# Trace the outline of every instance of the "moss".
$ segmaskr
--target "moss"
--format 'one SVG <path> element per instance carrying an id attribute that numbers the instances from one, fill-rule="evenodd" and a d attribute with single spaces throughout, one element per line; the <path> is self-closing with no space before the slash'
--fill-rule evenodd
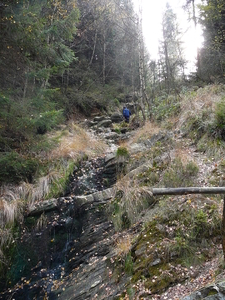
<path id="1" fill-rule="evenodd" d="M 132 277 L 132 284 L 141 280 L 146 288 L 150 289 L 152 293 L 160 293 L 176 282 L 181 282 L 186 278 L 176 271 L 178 264 L 182 270 L 188 266 L 203 263 L 207 258 L 208 249 L 210 242 L 210 237 L 217 235 L 221 223 L 214 219 L 218 212 L 218 206 L 205 206 L 203 211 L 197 210 L 188 203 L 184 205 L 182 211 L 178 210 L 176 204 L 167 199 L 164 203 L 157 218 L 147 224 L 136 241 L 135 246 L 132 250 L 133 266 L 134 273 Z M 203 238 L 208 243 L 204 246 L 202 242 Z M 200 251 L 202 254 L 195 254 Z"/>
<path id="2" fill-rule="evenodd" d="M 37 218 L 33 217 L 27 217 L 27 219 L 26 217 L 24 221 L 24 225 L 28 230 L 29 231 L 30 231 L 34 228 L 36 224 Z"/>
<path id="3" fill-rule="evenodd" d="M 118 147 L 116 154 L 117 157 L 123 156 L 124 157 L 128 157 L 129 155 L 128 149 L 125 147 Z"/>
<path id="4" fill-rule="evenodd" d="M 216 290 L 212 290 L 208 293 L 207 297 L 210 296 L 217 295 L 218 293 L 218 291 Z"/>

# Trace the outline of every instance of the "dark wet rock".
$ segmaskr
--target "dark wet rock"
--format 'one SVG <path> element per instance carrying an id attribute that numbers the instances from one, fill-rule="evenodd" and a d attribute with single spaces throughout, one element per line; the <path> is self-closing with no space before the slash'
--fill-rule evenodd
<path id="1" fill-rule="evenodd" d="M 110 160 L 109 158 L 103 169 L 103 177 L 108 184 L 110 186 L 114 184 L 116 182 L 118 174 L 122 174 L 124 172 L 127 162 L 125 157 L 118 157 L 115 155 L 116 156 L 112 156 Z"/>
<path id="2" fill-rule="evenodd" d="M 73 299 L 94 299 L 95 294 L 99 288 L 104 296 L 105 289 L 99 286 L 104 283 L 112 285 L 107 274 L 108 259 L 107 255 L 111 253 L 111 247 L 114 242 L 110 237 L 114 234 L 114 227 L 111 221 L 108 220 L 108 216 L 106 210 L 106 204 L 113 196 L 113 189 L 107 189 L 90 195 L 73 197 L 62 197 L 58 199 L 57 211 L 49 211 L 46 215 L 46 226 L 37 232 L 35 227 L 23 235 L 23 239 L 18 246 L 18 251 L 26 249 L 28 255 L 33 251 L 33 255 L 37 259 L 31 258 L 32 262 L 30 264 L 29 284 L 25 285 L 22 281 L 18 282 L 18 286 L 0 295 L 0 299 L 7 299 L 13 295 L 13 299 L 33 299 L 34 295 L 38 299 L 44 299 L 44 295 L 48 295 L 49 299 L 68 299 L 71 290 L 74 296 Z M 68 283 L 62 287 L 72 284 L 65 292 L 59 288 L 60 284 L 64 279 Z M 73 280 L 69 283 L 66 277 L 70 273 Z M 27 255 L 26 261 L 30 259 Z M 39 232 L 42 235 L 35 235 Z"/>
<path id="3" fill-rule="evenodd" d="M 124 134 L 128 131 L 128 128 L 126 127 L 124 127 L 120 129 L 120 131 L 123 135 Z"/>
<path id="4" fill-rule="evenodd" d="M 96 158 L 98 159 L 94 159 L 87 161 L 85 161 L 81 162 L 80 167 L 76 169 L 71 177 L 70 188 L 71 194 L 76 195 L 90 194 L 100 190 L 104 189 L 103 177 L 102 175 L 104 164 L 104 158 Z"/>
<path id="5" fill-rule="evenodd" d="M 181 299 L 184 300 L 198 300 L 202 299 L 207 300 L 224 300 L 225 298 L 225 281 L 217 283 L 214 283 L 209 285 L 195 292 L 190 295 L 183 298 Z"/>
<path id="6" fill-rule="evenodd" d="M 51 199 L 36 203 L 34 206 L 29 208 L 29 216 L 39 215 L 45 212 L 51 211 L 57 209 L 58 205 L 58 200 L 53 198 L 54 199 Z"/>

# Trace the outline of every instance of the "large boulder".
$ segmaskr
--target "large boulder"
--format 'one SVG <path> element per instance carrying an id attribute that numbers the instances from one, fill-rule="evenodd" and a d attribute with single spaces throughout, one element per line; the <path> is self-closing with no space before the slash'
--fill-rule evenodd
<path id="1" fill-rule="evenodd" d="M 119 123 L 123 121 L 123 117 L 121 113 L 116 112 L 111 115 L 111 119 L 112 123 Z"/>

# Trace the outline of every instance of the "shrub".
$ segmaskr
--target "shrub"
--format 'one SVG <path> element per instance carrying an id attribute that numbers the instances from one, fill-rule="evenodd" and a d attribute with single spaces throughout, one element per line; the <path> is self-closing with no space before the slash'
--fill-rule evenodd
<path id="1" fill-rule="evenodd" d="M 218 103 L 217 103 L 215 111 L 215 124 L 221 138 L 225 140 L 225 99 L 223 99 Z"/>
<path id="2" fill-rule="evenodd" d="M 33 159 L 25 157 L 20 156 L 19 154 L 13 151 L 12 152 L 8 152 L 0 154 L 0 182 L 15 182 L 17 183 L 23 180 L 27 180 L 31 182 L 36 170 L 37 166 L 37 161 Z"/>
<path id="3" fill-rule="evenodd" d="M 125 147 L 118 147 L 116 154 L 117 157 L 122 157 L 120 156 L 126 157 L 130 156 L 129 155 L 128 149 Z"/>
<path id="4" fill-rule="evenodd" d="M 40 134 L 44 134 L 45 133 L 51 129 L 55 127 L 60 123 L 62 122 L 63 118 L 63 110 L 55 111 L 57 110 L 51 110 L 53 111 L 48 111 L 40 114 L 39 116 L 32 120 L 33 125 L 36 131 L 36 133 Z"/>

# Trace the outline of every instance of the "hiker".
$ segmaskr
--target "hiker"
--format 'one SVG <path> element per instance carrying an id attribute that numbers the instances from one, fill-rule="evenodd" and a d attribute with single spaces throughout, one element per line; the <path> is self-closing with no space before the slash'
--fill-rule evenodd
<path id="1" fill-rule="evenodd" d="M 128 123 L 129 123 L 129 120 L 131 113 L 128 108 L 124 106 L 123 109 L 123 117 L 125 118 L 125 122 Z"/>

